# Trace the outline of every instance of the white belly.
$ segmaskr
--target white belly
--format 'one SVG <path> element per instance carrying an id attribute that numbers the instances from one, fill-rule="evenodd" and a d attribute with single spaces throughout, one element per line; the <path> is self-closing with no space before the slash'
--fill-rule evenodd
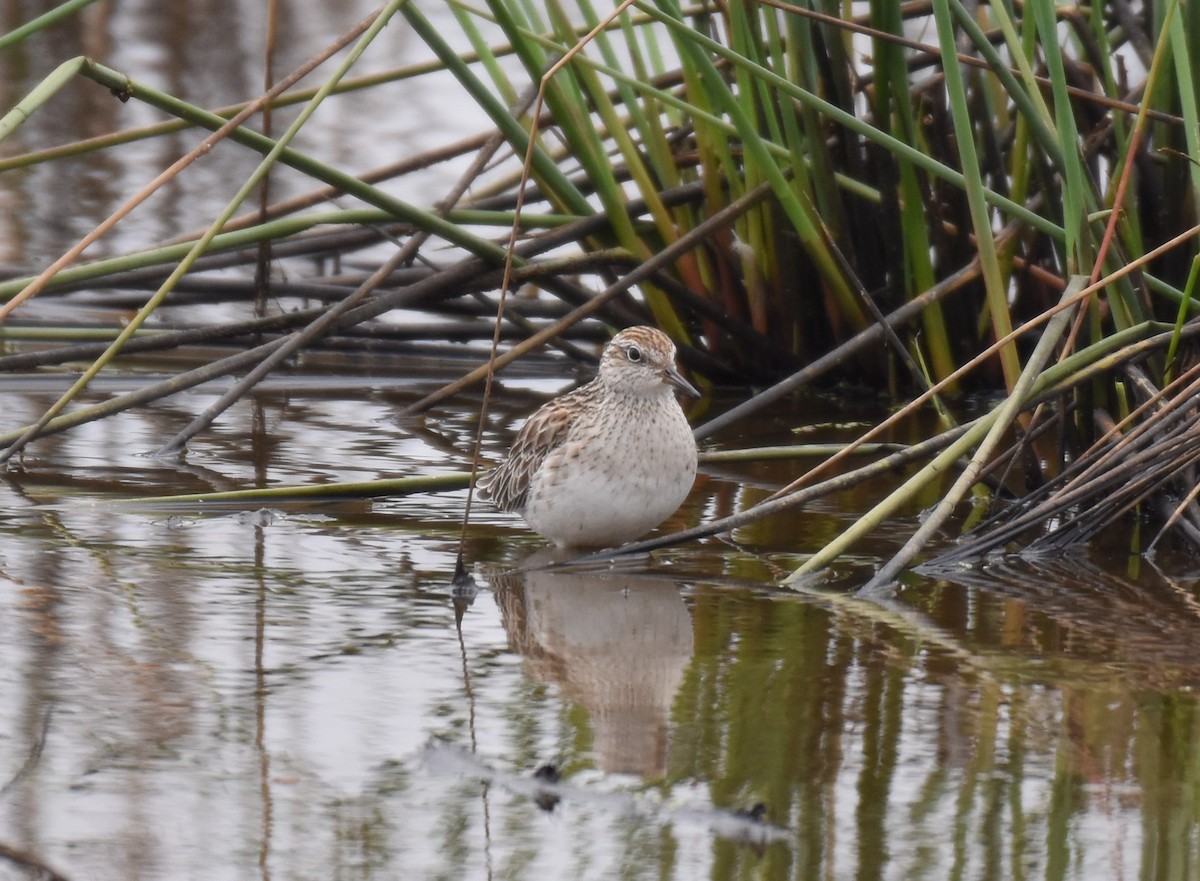
<path id="1" fill-rule="evenodd" d="M 696 449 L 689 425 L 676 404 L 670 408 L 657 409 L 645 419 L 626 424 L 620 434 L 611 429 L 590 438 L 573 437 L 553 451 L 534 478 L 523 516 L 533 530 L 561 546 L 609 547 L 637 538 L 664 521 L 678 509 L 693 485 L 696 471 Z"/>

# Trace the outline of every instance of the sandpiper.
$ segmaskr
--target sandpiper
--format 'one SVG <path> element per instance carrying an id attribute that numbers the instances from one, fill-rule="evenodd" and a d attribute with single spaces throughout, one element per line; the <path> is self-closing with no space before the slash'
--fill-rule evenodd
<path id="1" fill-rule="evenodd" d="M 518 512 L 533 530 L 561 547 L 610 547 L 641 536 L 675 512 L 693 486 L 697 464 L 697 449 L 690 426 L 675 395 L 675 389 L 698 398 L 699 392 L 675 369 L 675 344 L 657 328 L 638 326 L 619 332 L 603 350 L 597 377 L 587 385 L 547 402 L 525 422 L 503 464 L 478 479 L 479 494 L 501 510 Z"/>

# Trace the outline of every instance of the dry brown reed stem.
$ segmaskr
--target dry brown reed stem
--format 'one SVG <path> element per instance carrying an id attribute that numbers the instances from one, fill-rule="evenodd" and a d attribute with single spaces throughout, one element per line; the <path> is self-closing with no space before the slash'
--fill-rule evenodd
<path id="1" fill-rule="evenodd" d="M 168 350 L 187 345 L 196 345 L 288 329 L 295 326 L 306 316 L 310 319 L 320 312 L 313 309 L 258 319 L 253 319 L 216 326 L 162 332 L 147 336 L 139 336 L 129 340 L 123 348 L 123 353 L 128 354 Z M 0 357 L 0 373 L 61 364 L 70 361 L 93 359 L 103 353 L 109 346 L 108 341 L 64 346 L 46 350 L 23 352 Z"/>
<path id="2" fill-rule="evenodd" d="M 580 363 L 593 364 L 597 361 L 594 352 L 586 351 L 560 337 L 553 341 L 557 348 L 569 357 Z M 524 316 L 511 310 L 506 310 L 504 321 L 516 328 L 521 334 L 520 338 L 524 338 L 537 332 L 538 325 Z M 481 292 L 476 291 L 467 294 L 490 312 L 494 307 L 494 302 Z M 490 334 L 494 335 L 494 327 Z"/>
<path id="3" fill-rule="evenodd" d="M 652 258 L 639 264 L 629 273 L 552 325 L 455 381 L 434 392 L 403 410 L 401 415 L 414 415 L 424 411 L 475 383 L 485 379 L 490 371 L 496 371 L 545 343 L 572 325 L 596 312 L 617 296 L 671 263 L 682 254 L 701 245 L 703 241 L 729 224 L 735 218 L 766 198 L 770 193 L 770 183 L 763 183 L 715 213 L 665 248 Z"/>
<path id="4" fill-rule="evenodd" d="M 161 187 L 198 159 L 204 156 L 265 104 L 281 94 L 368 29 L 378 14 L 378 10 L 361 21 L 331 45 L 296 69 L 271 90 L 248 104 L 245 108 L 152 180 L 45 270 L 7 303 L 0 307 L 0 325 L 18 305 L 38 294 L 58 271 L 69 265 L 87 248 L 106 234 L 121 220 Z M 1 462 L 16 451 L 11 449 L 0 456 Z"/>
<path id="5" fill-rule="evenodd" d="M 263 354 L 282 342 L 282 338 L 264 344 L 254 349 L 241 352 L 128 393 L 107 399 L 100 404 L 78 408 L 35 427 L 37 437 L 43 437 L 159 400 L 245 368 L 261 359 Z M 29 434 L 29 429 L 0 434 L 0 443 L 18 443 Z"/>
<path id="6" fill-rule="evenodd" d="M 1094 285 L 1102 272 L 1108 252 L 1116 235 L 1117 224 L 1122 212 L 1125 193 L 1142 135 L 1142 125 L 1137 125 L 1134 129 L 1129 142 L 1129 146 L 1111 211 L 1100 246 L 1095 259 L 1090 277 L 1090 283 Z M 1067 357 L 1074 351 L 1076 340 L 1091 307 L 1094 296 L 1079 311 L 1074 320 L 1059 356 L 1059 361 Z M 1144 116 L 1139 116 L 1139 122 L 1144 121 Z"/>

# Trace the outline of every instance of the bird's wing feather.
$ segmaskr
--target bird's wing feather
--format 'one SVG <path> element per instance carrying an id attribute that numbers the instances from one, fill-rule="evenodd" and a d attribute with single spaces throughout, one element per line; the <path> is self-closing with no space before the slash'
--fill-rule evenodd
<path id="1" fill-rule="evenodd" d="M 549 454 L 567 440 L 578 409 L 578 399 L 589 394 L 589 385 L 542 405 L 522 426 L 505 461 L 495 469 L 481 476 L 477 484 L 481 497 L 490 500 L 496 508 L 506 511 L 520 511 L 525 505 L 533 478 Z"/>

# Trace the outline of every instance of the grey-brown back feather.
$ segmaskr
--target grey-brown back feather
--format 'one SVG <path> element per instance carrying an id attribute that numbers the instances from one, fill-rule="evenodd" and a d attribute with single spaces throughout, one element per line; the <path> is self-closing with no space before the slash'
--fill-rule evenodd
<path id="1" fill-rule="evenodd" d="M 502 464 L 481 476 L 477 484 L 481 497 L 489 501 L 499 510 L 520 512 L 525 506 L 533 478 L 549 454 L 567 440 L 580 403 L 602 392 L 595 380 L 581 388 L 546 403 L 529 417 L 519 432 L 508 455 Z"/>

